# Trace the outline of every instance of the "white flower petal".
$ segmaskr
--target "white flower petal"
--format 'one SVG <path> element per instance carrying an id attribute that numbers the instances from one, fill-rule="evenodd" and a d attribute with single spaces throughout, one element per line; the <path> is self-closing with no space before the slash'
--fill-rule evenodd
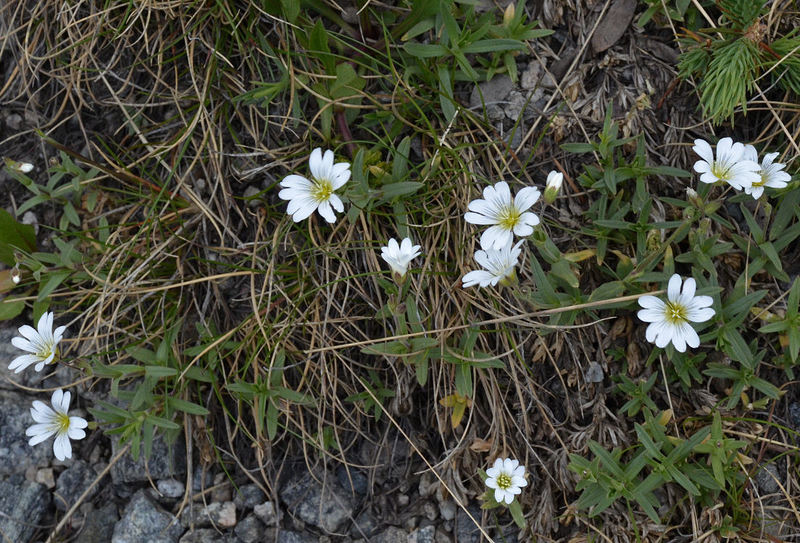
<path id="1" fill-rule="evenodd" d="M 58 434 L 55 439 L 53 446 L 54 454 L 58 460 L 63 461 L 72 457 L 72 450 L 70 442 L 68 436 L 65 434 Z"/>
<path id="2" fill-rule="evenodd" d="M 668 300 L 672 301 L 676 301 L 680 295 L 681 283 L 681 277 L 677 274 L 673 274 L 670 278 L 668 283 L 667 294 Z"/>
<path id="3" fill-rule="evenodd" d="M 519 212 L 524 212 L 534 205 L 541 195 L 540 191 L 535 187 L 524 187 L 517 192 L 514 201 L 515 206 Z"/>
<path id="4" fill-rule="evenodd" d="M 329 223 L 335 223 L 336 217 L 328 201 L 324 201 L 319 204 L 318 209 L 319 214 Z"/>
<path id="5" fill-rule="evenodd" d="M 700 139 L 696 139 L 694 142 L 693 151 L 697 154 L 704 160 L 709 163 L 713 162 L 714 158 L 714 154 L 712 149 L 709 143 L 704 140 Z"/>

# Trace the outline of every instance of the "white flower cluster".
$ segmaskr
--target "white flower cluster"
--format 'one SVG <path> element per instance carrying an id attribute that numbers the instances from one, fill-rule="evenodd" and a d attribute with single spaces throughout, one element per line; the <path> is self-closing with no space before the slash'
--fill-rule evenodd
<path id="1" fill-rule="evenodd" d="M 482 288 L 512 281 L 515 276 L 515 269 L 522 251 L 522 240 L 514 244 L 514 236 L 529 237 L 540 220 L 536 214 L 528 210 L 539 200 L 541 193 L 537 187 L 525 187 L 519 190 L 513 198 L 509 187 L 505 180 L 483 189 L 483 199 L 476 199 L 468 204 L 468 212 L 463 216 L 467 223 L 489 226 L 480 237 L 481 250 L 475 252 L 474 259 L 483 269 L 468 272 L 462 279 L 464 287 L 478 285 Z M 557 172 L 550 172 L 547 179 L 546 190 L 554 198 L 561 186 L 563 175 Z"/>
<path id="2" fill-rule="evenodd" d="M 52 393 L 51 407 L 40 401 L 34 401 L 30 412 L 35 424 L 27 429 L 26 435 L 30 437 L 29 444 L 32 446 L 42 442 L 55 435 L 53 450 L 57 459 L 62 461 L 72 457 L 71 440 L 83 439 L 86 435 L 84 431 L 88 424 L 84 418 L 68 415 L 71 393 L 57 389 Z M 41 371 L 45 366 L 56 362 L 58 355 L 58 344 L 61 340 L 66 328 L 61 326 L 53 330 L 54 316 L 53 312 L 45 312 L 40 318 L 35 329 L 27 324 L 19 328 L 20 337 L 13 337 L 12 345 L 28 353 L 19 356 L 10 363 L 9 369 L 19 373 L 34 364 L 35 371 Z"/>
<path id="3" fill-rule="evenodd" d="M 699 173 L 701 182 L 711 184 L 718 182 L 724 182 L 738 190 L 742 190 L 756 199 L 760 198 L 764 191 L 764 187 L 779 188 L 785 188 L 791 179 L 790 175 L 784 171 L 785 164 L 774 162 L 779 153 L 775 152 L 766 154 L 759 164 L 758 153 L 754 146 L 735 142 L 728 136 L 718 141 L 715 154 L 708 142 L 698 138 L 694 142 L 693 150 L 702 158 L 694 164 L 694 170 Z"/>

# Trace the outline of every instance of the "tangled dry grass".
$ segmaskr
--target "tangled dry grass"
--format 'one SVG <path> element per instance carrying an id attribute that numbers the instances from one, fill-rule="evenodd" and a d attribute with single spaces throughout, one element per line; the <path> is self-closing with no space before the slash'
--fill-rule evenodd
<path id="1" fill-rule="evenodd" d="M 588 311 L 569 326 L 550 323 L 526 297 L 492 296 L 460 288 L 460 279 L 470 267 L 477 236 L 459 220 L 479 186 L 501 177 L 538 185 L 554 166 L 565 172 L 571 195 L 543 212 L 544 229 L 564 254 L 591 248 L 580 219 L 593 198 L 575 182 L 583 162 L 558 148 L 560 142 L 593 140 L 611 102 L 625 136 L 643 134 L 651 162 L 687 167 L 690 140 L 706 133 L 691 83 L 678 83 L 670 32 L 631 29 L 622 43 L 594 57 L 587 44 L 609 2 L 549 0 L 531 9 L 547 28 L 562 26 L 556 40 L 531 42 L 530 61 L 555 74 L 560 84 L 513 149 L 480 112 L 463 110 L 450 122 L 430 106 L 430 90 L 408 84 L 392 66 L 378 32 L 344 16 L 334 2 L 314 4 L 341 40 L 352 45 L 353 61 L 365 68 L 366 86 L 333 99 L 326 91 L 332 80 L 304 50 L 303 30 L 268 13 L 268 3 L 168 1 L 114 2 L 0 2 L 0 66 L 5 77 L 0 96 L 4 108 L 24 115 L 25 129 L 2 138 L 3 155 L 20 154 L 36 144 L 43 157 L 58 161 L 57 150 L 99 172 L 81 187 L 98 202 L 80 210 L 82 230 L 73 234 L 84 257 L 74 276 L 52 295 L 73 317 L 75 365 L 84 369 L 133 363 L 131 347 L 155 348 L 166 337 L 180 376 L 150 385 L 151 403 L 158 408 L 167 394 L 208 406 L 211 416 L 186 415 L 183 434 L 190 460 L 236 466 L 273 496 L 281 474 L 302 459 L 310 465 L 338 464 L 369 469 L 374 490 L 433 471 L 445 489 L 463 506 L 484 490 L 477 471 L 493 456 L 515 453 L 529 468 L 536 491 L 523 496 L 531 541 L 713 541 L 723 520 L 718 508 L 700 506 L 670 485 L 663 494 L 669 526 L 656 525 L 618 503 L 595 519 L 574 509 L 576 477 L 567 468 L 571 453 L 586 454 L 588 441 L 625 448 L 635 441 L 632 421 L 617 412 L 620 402 L 601 381 L 586 376 L 598 365 L 611 376 L 624 366 L 610 351 L 622 351 L 628 376 L 649 375 L 642 329 L 630 313 L 611 318 L 600 309 Z M 302 170 L 309 149 L 324 141 L 337 142 L 345 156 L 361 145 L 381 155 L 370 159 L 371 172 L 389 171 L 394 142 L 403 133 L 413 138 L 410 170 L 424 186 L 424 196 L 375 207 L 329 228 L 314 220 L 295 226 L 285 215 L 274 186 L 287 172 Z M 481 330 L 474 348 L 501 359 L 506 371 L 474 370 L 474 389 L 465 418 L 455 429 L 442 399 L 455 394 L 455 366 L 436 359 L 424 387 L 404 359 L 363 354 L 363 347 L 404 336 L 374 315 L 387 303 L 377 249 L 401 227 L 410 229 L 424 253 L 409 286 L 427 333 L 446 349 L 456 349 L 467 329 Z M 748 440 L 754 466 L 776 453 L 783 479 L 779 496 L 761 497 L 751 482 L 735 498 L 753 529 L 742 537 L 749 540 L 792 540 L 798 528 L 795 433 L 788 429 L 786 400 L 737 420 L 728 431 Z M 783 159 L 797 153 L 798 108 L 789 98 L 764 89 L 748 107 L 748 126 L 736 126 L 747 140 L 768 148 L 790 141 Z M 653 390 L 653 399 L 681 415 L 707 414 L 725 393 L 713 387 L 699 390 Z M 255 399 L 229 392 L 235 383 L 268 384 L 288 394 Z M 87 397 L 105 398 L 110 381 L 86 378 L 81 385 Z M 664 195 L 682 197 L 683 187 L 665 178 L 655 182 Z M 604 279 L 588 267 L 581 282 L 590 293 Z M 396 133 L 381 132 L 390 124 L 356 122 L 369 116 L 395 119 Z M 265 411 L 276 409 L 281 423 L 271 439 Z M 137 390 L 141 374 L 118 380 L 122 390 Z M 773 300 L 782 294 L 776 280 L 761 280 Z M 369 1 L 370 7 L 405 15 L 404 8 Z M 210 381 L 188 378 L 191 367 L 212 373 Z M 375 56 L 386 69 L 380 73 L 358 55 Z M 674 218 L 662 205 L 659 220 Z M 325 115 L 335 130 L 326 134 Z"/>

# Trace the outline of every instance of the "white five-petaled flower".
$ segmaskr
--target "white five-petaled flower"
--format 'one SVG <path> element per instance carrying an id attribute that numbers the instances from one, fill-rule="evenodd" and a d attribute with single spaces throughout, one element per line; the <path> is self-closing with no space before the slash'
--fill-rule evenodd
<path id="1" fill-rule="evenodd" d="M 44 441 L 53 435 L 56 436 L 53 446 L 54 453 L 57 459 L 62 461 L 72 457 L 72 451 L 70 439 L 77 440 L 83 439 L 86 435 L 83 429 L 88 426 L 87 421 L 80 417 L 69 415 L 70 392 L 64 392 L 59 389 L 53 392 L 51 400 L 52 408 L 41 401 L 34 401 L 31 410 L 31 415 L 36 423 L 26 430 L 26 435 L 30 437 L 29 445 L 33 446 Z"/>
<path id="2" fill-rule="evenodd" d="M 410 238 L 404 238 L 399 244 L 393 237 L 388 241 L 388 245 L 381 248 L 381 256 L 383 260 L 387 262 L 395 273 L 402 277 L 406 274 L 409 262 L 420 255 L 420 245 L 412 245 Z"/>
<path id="3" fill-rule="evenodd" d="M 754 199 L 760 198 L 764 191 L 764 187 L 781 188 L 786 187 L 791 179 L 790 175 L 784 171 L 785 165 L 781 163 L 773 162 L 780 153 L 774 152 L 765 155 L 759 169 L 760 180 L 754 183 L 749 187 L 745 187 L 745 193 L 752 195 Z M 758 163 L 758 153 L 754 146 L 746 144 L 743 155 L 744 159 Z"/>
<path id="4" fill-rule="evenodd" d="M 16 347 L 29 353 L 17 357 L 9 364 L 9 369 L 19 373 L 35 362 L 35 371 L 41 371 L 45 365 L 53 363 L 58 353 L 57 345 L 61 340 L 66 327 L 60 326 L 53 330 L 54 313 L 46 312 L 40 317 L 36 329 L 28 325 L 20 326 L 19 331 L 22 337 L 14 337 L 11 342 Z"/>
<path id="5" fill-rule="evenodd" d="M 309 161 L 309 168 L 312 174 L 310 180 L 302 176 L 293 174 L 285 177 L 279 185 L 283 188 L 278 195 L 281 199 L 289 200 L 287 211 L 296 223 L 307 218 L 316 210 L 328 223 L 333 223 L 337 220 L 333 209 L 341 213 L 344 209 L 342 201 L 335 192 L 349 180 L 351 174 L 349 162 L 334 163 L 334 153 L 330 150 L 326 150 L 323 156 L 321 148 L 317 148 L 312 151 Z"/>
<path id="6" fill-rule="evenodd" d="M 726 182 L 736 189 L 741 190 L 760 181 L 760 176 L 758 172 L 761 168 L 757 162 L 743 159 L 744 145 L 738 142 L 734 143 L 731 137 L 726 137 L 719 140 L 716 150 L 716 157 L 708 142 L 701 139 L 694 140 L 693 150 L 703 159 L 694 163 L 694 170 L 701 174 L 700 181 L 711 184 L 720 181 Z"/>
<path id="7" fill-rule="evenodd" d="M 483 225 L 491 225 L 482 235 L 480 241 L 481 247 L 485 250 L 493 249 L 498 250 L 504 247 L 510 247 L 513 242 L 513 235 L 524 237 L 529 236 L 533 231 L 533 227 L 539 224 L 540 220 L 536 214 L 526 211 L 540 198 L 540 191 L 535 187 L 526 187 L 521 189 L 513 199 L 508 185 L 504 180 L 486 188 L 483 191 L 484 199 L 477 199 L 470 202 L 468 206 L 469 211 L 465 214 L 464 218 L 468 223 Z"/>
<path id="8" fill-rule="evenodd" d="M 525 467 L 520 465 L 519 460 L 508 458 L 503 459 L 497 458 L 494 463 L 493 466 L 486 471 L 487 477 L 485 483 L 490 489 L 494 489 L 494 497 L 496 502 L 501 503 L 511 504 L 517 495 L 521 493 L 521 487 L 527 486 L 527 482 L 524 477 L 525 473 Z"/>
<path id="9" fill-rule="evenodd" d="M 462 279 L 463 283 L 463 287 L 469 287 L 477 284 L 482 287 L 493 286 L 504 280 L 513 278 L 515 274 L 515 270 L 521 251 L 522 240 L 513 246 L 509 245 L 497 250 L 493 249 L 479 250 L 475 252 L 474 257 L 477 263 L 481 265 L 484 269 L 471 271 L 464 275 Z"/>
<path id="10" fill-rule="evenodd" d="M 637 300 L 642 309 L 637 314 L 642 321 L 650 323 L 646 330 L 646 340 L 661 348 L 672 342 L 676 350 L 680 352 L 685 352 L 687 346 L 695 348 L 699 346 L 700 341 L 697 333 L 689 322 L 704 323 L 714 316 L 715 312 L 710 306 L 714 300 L 709 296 L 695 296 L 696 284 L 694 278 L 689 278 L 682 284 L 681 277 L 677 274 L 673 274 L 668 283 L 667 294 L 667 303 L 651 295 L 643 295 Z"/>

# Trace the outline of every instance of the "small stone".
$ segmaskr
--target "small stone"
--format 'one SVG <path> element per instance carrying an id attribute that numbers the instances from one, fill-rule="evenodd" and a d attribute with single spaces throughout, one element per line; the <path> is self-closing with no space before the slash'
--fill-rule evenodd
<path id="1" fill-rule="evenodd" d="M 365 509 L 355 519 L 354 524 L 350 532 L 354 536 L 360 536 L 365 538 L 369 538 L 377 532 L 378 528 L 378 522 L 374 515 L 367 509 Z"/>
<path id="2" fill-rule="evenodd" d="M 232 543 L 237 542 L 237 538 L 234 536 L 228 536 L 222 535 L 216 530 L 212 528 L 198 528 L 200 529 L 192 530 L 183 535 L 178 543 Z"/>
<path id="3" fill-rule="evenodd" d="M 109 503 L 100 509 L 93 511 L 91 515 L 87 515 L 82 529 L 79 536 L 76 540 L 82 543 L 108 543 L 112 537 L 115 525 L 119 518 L 116 504 Z"/>
<path id="4" fill-rule="evenodd" d="M 590 362 L 586 371 L 585 377 L 587 382 L 592 383 L 601 383 L 604 378 L 604 372 L 602 366 L 596 362 Z"/>
<path id="5" fill-rule="evenodd" d="M 413 531 L 417 528 L 419 524 L 420 518 L 415 516 L 408 516 L 403 523 L 403 529 L 409 532 Z"/>
<path id="6" fill-rule="evenodd" d="M 55 485 L 54 473 L 52 468 L 45 468 L 37 470 L 35 478 L 35 482 L 43 485 L 49 489 L 52 489 Z"/>
<path id="7" fill-rule="evenodd" d="M 430 525 L 418 529 L 409 534 L 407 540 L 408 543 L 435 543 L 435 538 L 436 530 L 434 526 Z"/>
<path id="8" fill-rule="evenodd" d="M 458 508 L 456 504 L 451 500 L 445 500 L 439 504 L 439 511 L 442 518 L 447 521 L 455 518 Z"/>
<path id="9" fill-rule="evenodd" d="M 421 475 L 419 482 L 418 490 L 420 497 L 427 497 L 433 495 L 439 485 L 439 481 L 428 472 L 426 472 Z"/>
<path id="10" fill-rule="evenodd" d="M 319 543 L 318 539 L 298 532 L 287 530 L 281 530 L 278 534 L 277 539 L 277 543 Z"/>
<path id="11" fill-rule="evenodd" d="M 22 121 L 22 116 L 18 114 L 14 113 L 7 116 L 6 119 L 6 125 L 11 129 L 15 131 L 20 130 Z"/>
<path id="12" fill-rule="evenodd" d="M 410 503 L 410 499 L 408 495 L 404 494 L 399 494 L 396 499 L 399 506 L 404 507 L 406 506 Z"/>
<path id="13" fill-rule="evenodd" d="M 219 502 L 214 502 L 204 506 L 197 504 L 193 504 L 185 508 L 181 516 L 181 524 L 185 527 L 193 526 L 202 527 L 213 525 L 218 528 L 230 528 L 236 525 L 236 508 L 234 502 L 231 501 L 223 503 Z"/>
<path id="14" fill-rule="evenodd" d="M 453 539 L 447 532 L 443 530 L 437 529 L 435 533 L 434 540 L 435 543 L 453 543 Z"/>
<path id="15" fill-rule="evenodd" d="M 97 475 L 88 463 L 80 460 L 76 460 L 68 468 L 59 475 L 54 497 L 56 507 L 62 511 L 68 510 L 80 497 L 94 481 Z M 84 499 L 89 500 L 97 493 L 98 485 L 95 486 Z"/>
<path id="16" fill-rule="evenodd" d="M 408 539 L 408 535 L 406 531 L 396 527 L 390 527 L 385 530 L 376 536 L 375 540 L 384 543 L 407 543 Z"/>
<path id="17" fill-rule="evenodd" d="M 458 508 L 454 530 L 455 539 L 460 543 L 478 543 L 481 538 L 481 533 L 479 527 L 476 522 L 480 523 L 482 516 L 481 511 L 475 504 L 470 504 L 466 507 L 469 513 L 475 520 L 474 522 L 466 513 L 463 508 Z"/>
<path id="18" fill-rule="evenodd" d="M 324 473 L 320 481 L 315 480 L 309 473 L 299 473 L 294 475 L 280 491 L 280 497 L 292 514 L 307 523 L 317 527 L 329 533 L 335 533 L 346 520 L 352 517 L 354 508 L 350 497 L 350 493 L 340 487 L 334 473 Z"/>
<path id="19" fill-rule="evenodd" d="M 281 518 L 281 514 L 279 510 L 276 510 L 275 505 L 269 501 L 253 506 L 254 513 L 266 526 L 277 526 Z"/>
<path id="20" fill-rule="evenodd" d="M 795 429 L 800 430 L 800 403 L 794 402 L 789 405 L 789 416 L 791 424 L 793 425 Z"/>
<path id="21" fill-rule="evenodd" d="M 180 481 L 171 478 L 169 479 L 162 479 L 157 482 L 157 491 L 166 498 L 175 499 L 182 497 L 185 492 L 185 485 Z"/>
<path id="22" fill-rule="evenodd" d="M 484 82 L 474 87 L 470 97 L 470 109 L 478 111 L 484 106 L 486 107 L 486 113 L 488 118 L 493 121 L 502 119 L 505 115 L 502 105 L 510 91 L 515 87 L 508 75 L 503 74 L 494 78 L 488 82 Z"/>
<path id="23" fill-rule="evenodd" d="M 36 468 L 51 466 L 54 460 L 52 441 L 34 446 L 30 446 L 25 432 L 34 422 L 30 415 L 31 401 L 30 397 L 10 391 L 4 391 L 0 398 L 0 476 L 4 476 L 16 474 L 25 474 L 30 467 L 33 481 L 36 476 Z M 11 354 L 14 358 L 22 352 L 11 345 L 10 340 L 15 334 L 2 334 L 7 337 L 8 342 L 7 347 L 11 347 Z M 0 364 L 2 378 L 14 374 L 6 369 L 9 364 Z M 8 352 L 4 347 L 3 343 L 4 338 L 0 337 L 0 355 Z M 21 382 L 19 376 L 9 378 L 13 382 Z M 22 374 L 36 373 L 31 370 Z M 3 360 L 13 360 L 10 357 Z"/>
<path id="24" fill-rule="evenodd" d="M 778 493 L 780 489 L 778 482 L 780 481 L 780 477 L 778 468 L 776 464 L 772 463 L 763 466 L 756 474 L 755 478 L 759 489 L 762 495 Z"/>
<path id="25" fill-rule="evenodd" d="M 194 492 L 200 492 L 204 491 L 212 485 L 214 477 L 212 473 L 208 471 L 201 468 L 196 468 L 193 474 L 192 481 L 192 488 Z"/>
<path id="26" fill-rule="evenodd" d="M 153 479 L 164 479 L 178 477 L 186 473 L 186 455 L 183 440 L 177 440 L 169 446 L 159 434 L 153 441 L 152 451 L 149 460 L 145 460 L 143 453 L 139 455 L 138 460 L 134 460 L 130 453 L 123 455 L 120 459 L 111 469 L 112 480 L 115 484 L 126 483 L 144 482 Z M 115 436 L 112 440 L 112 458 L 120 450 L 119 438 Z"/>
<path id="27" fill-rule="evenodd" d="M 242 510 L 251 509 L 258 505 L 263 503 L 266 499 L 266 496 L 262 490 L 255 484 L 249 484 L 238 487 L 240 488 L 234 490 L 234 496 L 233 501 L 237 508 Z"/>
<path id="28" fill-rule="evenodd" d="M 262 540 L 263 534 L 265 527 L 263 523 L 254 515 L 249 515 L 240 521 L 235 528 L 234 531 L 237 537 L 244 543 L 255 543 Z"/>
<path id="29" fill-rule="evenodd" d="M 426 502 L 423 506 L 423 513 L 427 519 L 431 521 L 435 520 L 438 516 L 438 511 L 436 506 L 431 502 Z"/>
<path id="30" fill-rule="evenodd" d="M 243 193 L 243 199 L 247 202 L 247 206 L 251 208 L 256 208 L 261 204 L 260 200 L 258 196 L 261 191 L 258 187 L 252 185 L 248 185 L 245 189 Z"/>
<path id="31" fill-rule="evenodd" d="M 121 518 L 114 527 L 111 543 L 136 543 L 144 541 L 151 543 L 175 543 L 184 531 L 182 526 L 176 522 L 175 516 L 165 511 L 159 507 L 147 496 L 145 492 L 140 490 L 134 496 L 125 509 Z"/>
<path id="32" fill-rule="evenodd" d="M 225 473 L 219 473 L 214 477 L 213 484 L 213 489 L 211 493 L 211 502 L 226 502 L 232 500 L 232 496 L 231 485 Z"/>
<path id="33" fill-rule="evenodd" d="M 539 62 L 532 60 L 521 74 L 520 81 L 520 86 L 526 90 L 532 90 L 536 88 L 541 77 L 542 68 Z"/>
<path id="34" fill-rule="evenodd" d="M 368 488 L 368 478 L 360 469 L 348 468 L 342 465 L 337 468 L 336 474 L 341 487 L 345 489 L 350 490 L 359 496 L 363 496 L 367 494 Z"/>
<path id="35" fill-rule="evenodd" d="M 50 504 L 50 495 L 45 487 L 37 483 L 22 480 L 19 484 L 15 484 L 10 481 L 0 481 L 0 532 L 4 541 L 30 541 L 33 535 L 38 529 L 37 525 L 40 524 Z"/>

